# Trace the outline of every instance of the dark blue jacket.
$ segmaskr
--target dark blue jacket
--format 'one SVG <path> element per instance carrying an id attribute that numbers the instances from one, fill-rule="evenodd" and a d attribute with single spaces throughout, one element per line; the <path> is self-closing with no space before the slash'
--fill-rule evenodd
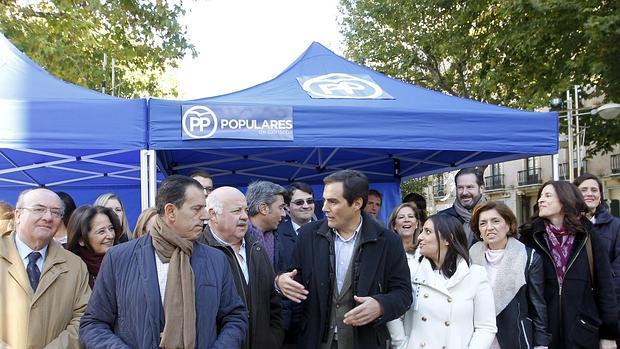
<path id="1" fill-rule="evenodd" d="M 275 255 L 276 255 L 274 267 L 276 274 L 282 273 L 287 271 L 292 258 L 293 248 L 297 239 L 297 234 L 294 230 L 292 225 L 291 218 L 287 216 L 279 225 L 276 231 L 275 237 L 276 243 L 276 250 Z"/>
<path id="2" fill-rule="evenodd" d="M 274 265 L 276 274 L 287 272 L 292 260 L 292 255 L 294 246 L 297 240 L 297 233 L 294 231 L 290 217 L 288 217 L 280 223 L 277 229 L 275 237 L 276 241 L 276 264 Z M 283 325 L 286 332 L 285 343 L 292 344 L 297 343 L 297 339 L 300 328 L 299 327 L 303 309 L 301 305 L 292 301 L 285 297 L 282 297 L 282 311 Z"/>
<path id="3" fill-rule="evenodd" d="M 452 206 L 448 208 L 438 212 L 437 214 L 443 214 L 451 216 L 457 218 L 460 222 L 464 224 L 465 222 L 457 212 L 453 205 Z"/>
<path id="4" fill-rule="evenodd" d="M 614 280 L 614 285 L 619 306 L 620 304 L 620 223 L 620 218 L 614 217 L 605 209 L 603 205 L 599 205 L 595 213 L 596 222 L 593 225 L 592 230 L 593 234 L 597 234 L 608 244 L 610 261 Z"/>
<path id="5" fill-rule="evenodd" d="M 114 247 L 105 256 L 91 297 L 85 313 L 80 322 L 80 341 L 89 348 L 159 348 L 160 334 L 164 328 L 164 313 L 160 294 L 155 261 L 155 255 L 150 234 Z M 195 242 L 191 259 L 191 263 L 195 278 L 196 332 L 196 348 L 239 348 L 245 338 L 247 327 L 247 312 L 237 293 L 228 262 L 224 254 L 220 251 Z"/>
<path id="6" fill-rule="evenodd" d="M 363 218 L 358 251 L 352 258 L 351 263 L 353 278 L 352 290 L 355 296 L 373 296 L 382 306 L 384 311 L 383 316 L 366 325 L 353 328 L 354 349 L 385 348 L 390 338 L 386 323 L 401 316 L 409 309 L 413 299 L 410 273 L 400 237 L 382 226 L 368 214 L 362 212 Z M 330 237 L 331 231 L 325 219 L 305 224 L 301 229 L 293 252 L 291 268 L 298 271 L 297 279 L 309 292 L 308 297 L 303 303 L 303 315 L 298 348 L 316 349 L 327 340 L 329 328 L 332 295 L 335 284 L 334 276 L 335 272 L 333 249 Z"/>

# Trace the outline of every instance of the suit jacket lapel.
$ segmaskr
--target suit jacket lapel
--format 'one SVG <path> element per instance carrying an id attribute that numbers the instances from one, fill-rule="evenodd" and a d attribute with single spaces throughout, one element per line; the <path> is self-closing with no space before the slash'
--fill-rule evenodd
<path id="1" fill-rule="evenodd" d="M 15 232 L 1 236 L 2 245 L 0 248 L 0 258 L 4 258 L 10 265 L 8 268 L 8 273 L 23 290 L 26 293 L 31 297 L 33 296 L 33 291 L 28 279 L 28 277 L 23 263 L 15 245 Z"/>
<path id="2" fill-rule="evenodd" d="M 377 229 L 381 229 L 371 216 L 363 212 L 363 221 L 361 229 L 360 242 L 357 251 L 353 257 L 351 262 L 352 272 L 357 274 L 359 278 L 357 282 L 356 296 L 367 296 L 370 291 L 372 282 L 375 278 L 376 270 L 382 257 L 383 249 L 381 248 L 383 244 L 378 244 L 378 236 Z M 356 265 L 356 261 L 359 261 L 359 265 Z M 351 278 L 356 278 L 353 274 Z"/>
<path id="3" fill-rule="evenodd" d="M 160 331 L 163 329 L 164 321 L 163 307 L 159 290 L 159 284 L 155 262 L 156 257 L 150 236 L 139 243 L 136 251 L 141 284 L 143 289 L 143 293 L 145 297 L 147 307 L 146 311 L 154 314 L 150 318 L 152 328 L 156 328 Z"/>
<path id="4" fill-rule="evenodd" d="M 67 260 L 61 251 L 62 247 L 58 245 L 58 243 L 52 240 L 48 245 L 47 253 L 40 279 L 39 284 L 33 298 L 33 303 L 40 298 L 51 285 L 63 274 L 68 271 Z"/>
<path id="5" fill-rule="evenodd" d="M 319 227 L 313 240 L 314 241 L 313 252 L 314 256 L 313 261 L 313 274 L 312 278 L 314 279 L 319 290 L 318 289 L 319 306 L 320 314 L 327 314 L 329 317 L 327 306 L 334 290 L 336 288 L 335 277 L 335 256 L 330 253 L 330 249 L 333 248 L 333 238 L 330 236 L 331 232 L 326 219 L 323 224 Z M 323 281 L 331 287 L 320 287 L 320 281 Z"/>

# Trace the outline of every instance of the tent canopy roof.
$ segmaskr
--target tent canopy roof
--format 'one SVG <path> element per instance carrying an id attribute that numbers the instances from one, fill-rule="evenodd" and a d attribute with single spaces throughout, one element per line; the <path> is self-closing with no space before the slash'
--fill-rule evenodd
<path id="1" fill-rule="evenodd" d="M 187 101 L 152 99 L 149 104 L 149 148 L 161 151 L 160 166 L 169 173 L 178 172 L 182 173 L 196 167 L 208 168 L 214 174 L 218 185 L 239 185 L 255 178 L 263 178 L 283 183 L 295 180 L 318 182 L 328 173 L 341 168 L 356 168 L 367 173 L 372 181 L 393 181 L 405 177 L 421 176 L 461 168 L 557 152 L 558 123 L 556 114 L 528 112 L 451 96 L 396 80 L 342 58 L 318 43 L 313 43 L 301 56 L 276 78 L 247 89 L 216 97 Z M 294 141 L 221 139 L 181 140 L 181 116 L 183 105 L 202 105 L 289 106 L 293 109 Z M 394 99 L 341 99 L 311 98 L 301 86 L 297 78 L 339 73 L 368 76 Z"/>
<path id="2" fill-rule="evenodd" d="M 109 191 L 115 186 L 140 186 L 139 149 L 146 149 L 146 130 L 147 116 L 146 99 L 128 100 L 107 95 L 65 82 L 51 75 L 15 47 L 0 32 L 0 125 L 0 187 L 23 187 L 49 186 L 56 187 L 66 185 L 107 186 Z"/>

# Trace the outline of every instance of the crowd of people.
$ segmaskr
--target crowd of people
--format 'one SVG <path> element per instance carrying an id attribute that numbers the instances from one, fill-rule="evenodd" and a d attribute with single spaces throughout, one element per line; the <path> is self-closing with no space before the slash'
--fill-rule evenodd
<path id="1" fill-rule="evenodd" d="M 320 220 L 312 186 L 299 181 L 285 187 L 268 181 L 251 182 L 245 192 L 229 186 L 214 187 L 213 178 L 202 169 L 185 176 L 171 175 L 159 184 L 154 207 L 142 211 L 131 232 L 124 204 L 115 193 L 104 193 L 91 204 L 77 207 L 70 195 L 41 188 L 22 191 L 14 206 L 0 200 L 0 348 L 306 348 L 310 349 L 395 348 L 543 349 L 616 348 L 619 339 L 620 269 L 620 220 L 606 210 L 601 180 L 590 174 L 582 174 L 573 183 L 552 180 L 542 185 L 531 220 L 519 227 L 514 212 L 503 202 L 486 200 L 481 173 L 468 167 L 455 174 L 456 200 L 449 209 L 427 216 L 424 198 L 415 192 L 404 197 L 402 204 L 394 208 L 385 223 L 378 218 L 383 199 L 381 192 L 370 188 L 366 175 L 354 170 L 341 170 L 325 176 Z"/>

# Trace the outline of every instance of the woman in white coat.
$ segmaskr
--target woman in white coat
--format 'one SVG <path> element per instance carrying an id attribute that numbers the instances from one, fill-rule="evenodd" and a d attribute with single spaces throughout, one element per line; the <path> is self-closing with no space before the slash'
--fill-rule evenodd
<path id="1" fill-rule="evenodd" d="M 428 218 L 418 238 L 418 248 L 415 258 L 410 259 L 410 266 L 414 300 L 411 308 L 402 318 L 391 321 L 388 325 L 392 339 L 392 348 L 475 349 L 488 349 L 493 341 L 496 331 L 493 295 L 483 267 L 470 264 L 466 237 L 461 223 L 455 218 L 447 215 L 439 214 Z"/>

